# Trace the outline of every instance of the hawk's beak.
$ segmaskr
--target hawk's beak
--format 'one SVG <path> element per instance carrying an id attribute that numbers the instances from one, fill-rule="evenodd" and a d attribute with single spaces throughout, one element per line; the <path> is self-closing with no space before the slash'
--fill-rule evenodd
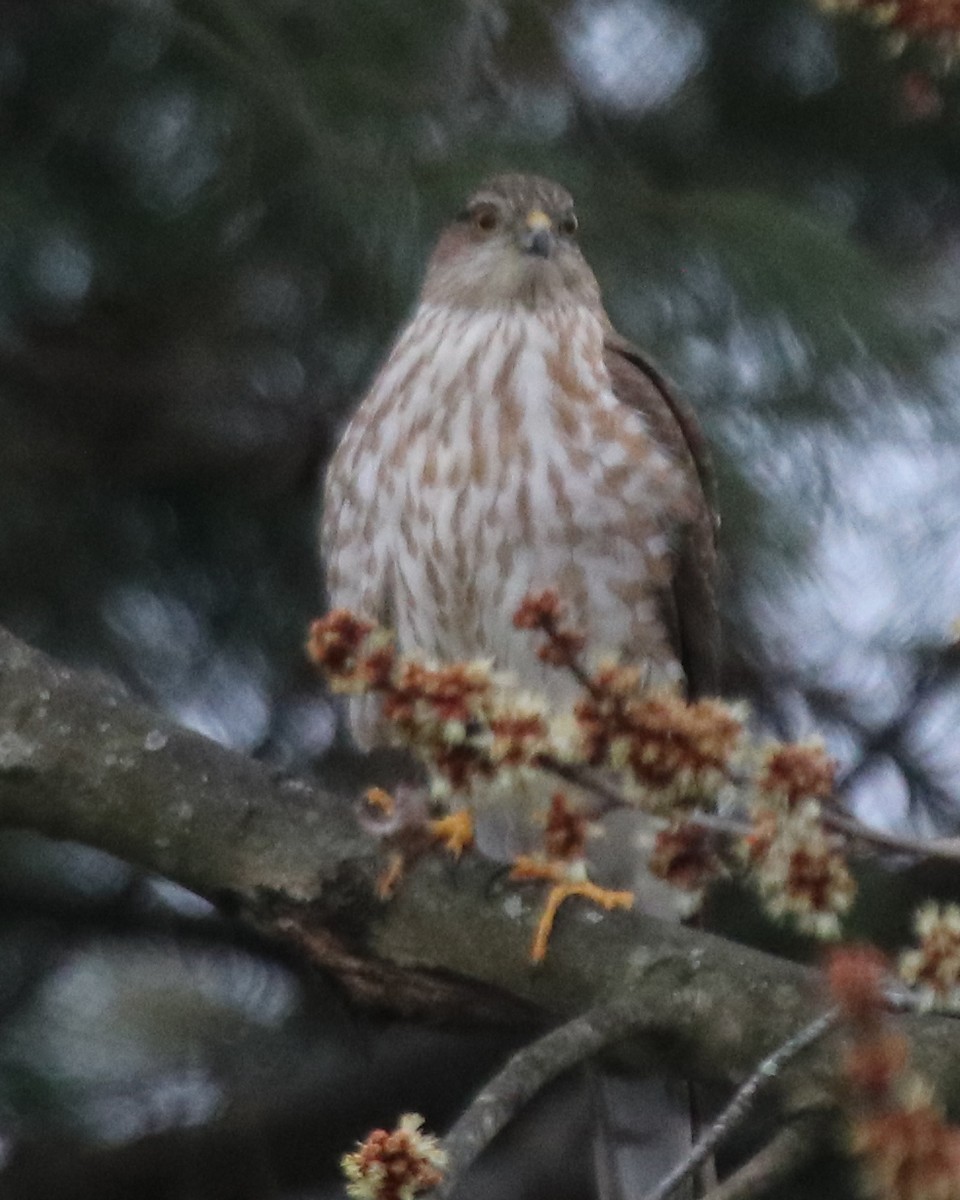
<path id="1" fill-rule="evenodd" d="M 526 227 L 521 239 L 521 246 L 526 253 L 545 258 L 549 257 L 553 250 L 554 240 L 551 221 L 548 215 L 540 209 L 534 209 L 528 213 L 525 222 Z"/>

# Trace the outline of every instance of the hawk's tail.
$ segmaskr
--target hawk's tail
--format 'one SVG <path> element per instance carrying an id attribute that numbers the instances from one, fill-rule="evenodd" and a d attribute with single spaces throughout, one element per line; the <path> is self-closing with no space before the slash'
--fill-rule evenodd
<path id="1" fill-rule="evenodd" d="M 594 1113 L 594 1158 L 598 1200 L 638 1200 L 658 1185 L 690 1150 L 698 1134 L 692 1086 L 686 1081 L 662 1077 L 615 1074 L 604 1068 L 592 1067 L 591 1072 L 592 1101 Z M 679 1200 L 692 1200 L 696 1193 L 694 1181 L 688 1181 L 673 1194 Z"/>

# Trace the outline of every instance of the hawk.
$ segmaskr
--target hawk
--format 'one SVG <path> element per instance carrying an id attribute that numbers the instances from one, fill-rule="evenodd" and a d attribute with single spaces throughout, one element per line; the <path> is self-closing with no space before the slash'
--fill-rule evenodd
<path id="1" fill-rule="evenodd" d="M 445 661 L 485 658 L 559 701 L 574 684 L 564 673 L 545 669 L 528 634 L 514 628 L 511 617 L 527 591 L 555 587 L 591 645 L 643 666 L 651 683 L 676 682 L 695 695 L 716 687 L 715 517 L 707 495 L 707 464 L 701 436 L 692 415 L 647 360 L 615 331 L 602 305 L 598 284 L 577 243 L 578 222 L 571 195 L 557 183 L 532 175 L 506 174 L 483 183 L 437 240 L 416 306 L 344 434 L 327 472 L 321 540 L 331 601 L 394 630 L 400 651 Z M 381 741 L 375 699 L 351 700 L 351 732 L 364 748 Z"/>
<path id="2" fill-rule="evenodd" d="M 694 695 L 716 688 L 717 648 L 715 516 L 709 500 L 706 456 L 696 421 L 657 371 L 614 328 L 603 307 L 598 284 L 577 243 L 578 223 L 571 195 L 557 183 L 533 175 L 507 174 L 484 182 L 436 242 L 417 305 L 347 428 L 327 472 L 321 540 L 331 603 L 395 630 L 399 651 L 446 662 L 485 658 L 563 704 L 578 688 L 571 674 L 545 668 L 528 633 L 514 627 L 512 616 L 527 592 L 555 587 L 590 644 L 643 667 L 650 684 L 675 683 Z M 602 1091 L 606 1142 L 597 1143 L 600 1180 L 619 1179 L 625 1195 L 660 1178 L 690 1143 L 689 1096 L 684 1087 L 654 1079 L 630 1082 L 626 1098 Z M 351 729 L 361 747 L 384 741 L 375 697 L 350 700 Z M 608 1149 L 616 1109 L 631 1112 L 626 1148 Z"/>

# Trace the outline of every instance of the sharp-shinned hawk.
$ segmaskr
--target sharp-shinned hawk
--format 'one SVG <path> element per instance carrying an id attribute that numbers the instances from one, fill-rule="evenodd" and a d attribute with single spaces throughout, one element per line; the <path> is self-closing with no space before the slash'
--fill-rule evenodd
<path id="1" fill-rule="evenodd" d="M 717 626 L 714 598 L 714 516 L 703 487 L 704 456 L 697 424 L 654 368 L 614 329 L 602 306 L 598 284 L 577 243 L 577 217 L 568 191 L 543 177 L 514 174 L 493 178 L 473 193 L 459 217 L 442 232 L 430 261 L 419 302 L 343 436 L 327 473 L 322 539 L 330 601 L 396 630 L 399 650 L 445 661 L 484 658 L 553 696 L 574 683 L 538 660 L 531 637 L 513 627 L 512 614 L 528 590 L 555 587 L 592 646 L 644 667 L 652 683 L 674 680 L 696 694 L 715 687 Z M 375 698 L 351 701 L 351 726 L 361 746 L 379 741 Z"/>
<path id="2" fill-rule="evenodd" d="M 399 651 L 445 661 L 485 658 L 561 703 L 577 690 L 572 675 L 543 666 L 528 632 L 514 628 L 512 616 L 526 592 L 554 587 L 591 645 L 643 667 L 650 684 L 673 682 L 695 695 L 716 686 L 715 518 L 705 490 L 705 459 L 697 424 L 654 368 L 615 331 L 602 305 L 596 278 L 579 250 L 573 200 L 561 186 L 541 177 L 513 174 L 492 178 L 471 196 L 459 217 L 442 232 L 430 260 L 420 299 L 346 431 L 327 474 L 322 539 L 330 601 L 395 630 Z M 690 1142 L 689 1095 L 660 1079 L 605 1094 L 608 1135 L 612 1108 L 631 1111 L 629 1148 L 597 1158 L 602 1180 L 646 1191 Z M 382 741 L 376 696 L 350 699 L 351 728 L 362 747 Z"/>

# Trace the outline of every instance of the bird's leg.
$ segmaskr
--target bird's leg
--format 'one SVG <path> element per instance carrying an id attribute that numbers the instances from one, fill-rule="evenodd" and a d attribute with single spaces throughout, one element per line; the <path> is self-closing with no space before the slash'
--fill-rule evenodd
<path id="1" fill-rule="evenodd" d="M 583 814 L 571 809 L 562 793 L 556 793 L 552 798 L 544 835 L 544 856 L 520 855 L 514 861 L 510 877 L 514 881 L 544 880 L 551 884 L 531 949 L 531 960 L 536 963 L 543 962 L 558 909 L 565 900 L 574 896 L 582 897 L 606 910 L 631 907 L 634 899 L 633 892 L 608 889 L 594 883 L 588 877 L 584 853 L 588 823 Z"/>
<path id="2" fill-rule="evenodd" d="M 438 842 L 458 859 L 474 840 L 472 814 L 466 809 L 461 809 L 438 818 L 430 818 L 428 799 L 423 789 L 400 785 L 394 795 L 378 787 L 370 788 L 365 794 L 359 813 L 361 825 L 391 847 L 388 861 L 376 884 L 376 892 L 381 899 L 386 900 L 393 895 L 410 865 Z"/>
<path id="3" fill-rule="evenodd" d="M 406 870 L 406 857 L 401 851 L 395 850 L 390 853 L 387 865 L 377 878 L 376 885 L 376 894 L 379 899 L 385 901 L 392 897 Z"/>
<path id="4" fill-rule="evenodd" d="M 510 877 L 514 881 L 545 880 L 551 884 L 531 948 L 531 960 L 535 963 L 542 962 L 545 957 L 556 914 L 561 904 L 570 897 L 580 896 L 608 911 L 617 908 L 630 908 L 634 900 L 634 892 L 608 889 L 594 883 L 587 878 L 585 862 L 581 859 L 567 862 L 543 860 L 529 856 L 519 856 L 514 862 Z"/>

